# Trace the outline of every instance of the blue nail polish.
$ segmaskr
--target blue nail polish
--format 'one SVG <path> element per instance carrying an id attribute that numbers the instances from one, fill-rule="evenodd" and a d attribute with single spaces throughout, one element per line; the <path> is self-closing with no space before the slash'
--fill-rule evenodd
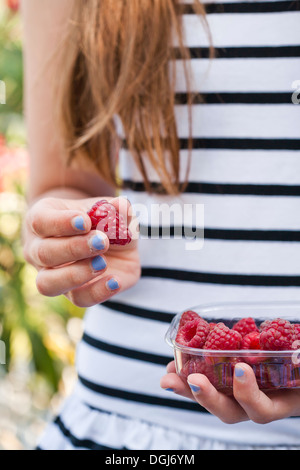
<path id="1" fill-rule="evenodd" d="M 100 271 L 105 269 L 107 265 L 104 259 L 100 256 L 96 257 L 92 260 L 92 266 L 95 271 Z"/>
<path id="2" fill-rule="evenodd" d="M 166 388 L 165 390 L 170 392 L 174 392 L 175 391 L 171 388 Z"/>
<path id="3" fill-rule="evenodd" d="M 107 283 L 108 286 L 110 290 L 115 291 L 113 290 L 117 290 L 119 289 L 119 285 L 117 281 L 114 279 L 110 279 Z"/>
<path id="4" fill-rule="evenodd" d="M 240 368 L 235 367 L 235 375 L 236 377 L 240 377 L 244 376 L 244 370 Z"/>
<path id="5" fill-rule="evenodd" d="M 200 387 L 189 383 L 189 385 L 192 391 L 197 393 L 198 392 L 200 391 Z"/>
<path id="6" fill-rule="evenodd" d="M 76 217 L 73 221 L 73 224 L 75 228 L 81 231 L 85 231 L 85 227 L 84 220 L 82 216 L 80 216 Z"/>
<path id="7" fill-rule="evenodd" d="M 92 238 L 92 247 L 97 250 L 104 250 L 105 248 L 105 244 L 104 239 L 99 235 L 97 235 Z"/>

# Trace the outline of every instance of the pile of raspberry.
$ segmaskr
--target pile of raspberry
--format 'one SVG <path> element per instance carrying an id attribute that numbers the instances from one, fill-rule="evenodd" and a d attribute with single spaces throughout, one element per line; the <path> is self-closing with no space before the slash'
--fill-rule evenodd
<path id="1" fill-rule="evenodd" d="M 277 318 L 273 320 L 268 320 L 258 325 L 252 317 L 244 318 L 238 321 L 230 328 L 223 323 L 216 323 L 208 322 L 202 318 L 195 312 L 190 310 L 183 313 L 181 317 L 175 342 L 186 347 L 208 350 L 253 350 L 276 351 L 286 351 L 299 349 L 300 345 L 300 324 L 293 324 L 287 320 Z"/>

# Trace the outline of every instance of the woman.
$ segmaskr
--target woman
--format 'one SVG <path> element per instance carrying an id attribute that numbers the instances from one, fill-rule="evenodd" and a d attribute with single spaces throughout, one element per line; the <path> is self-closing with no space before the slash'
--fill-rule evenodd
<path id="1" fill-rule="evenodd" d="M 42 449 L 88 448 L 93 449 L 195 449 L 300 448 L 299 422 L 300 396 L 297 391 L 269 396 L 259 392 L 252 370 L 243 363 L 236 367 L 233 401 L 218 393 L 203 375 L 189 376 L 190 387 L 184 385 L 174 372 L 174 363 L 170 363 L 165 377 L 165 367 L 171 360 L 171 353 L 164 342 L 164 334 L 174 314 L 192 305 L 233 301 L 299 301 L 299 153 L 300 147 L 299 108 L 291 103 L 291 84 L 299 78 L 300 53 L 299 2 L 279 1 L 239 3 L 209 3 L 204 7 L 198 2 L 170 0 L 28 0 L 23 4 L 25 32 L 26 108 L 31 159 L 30 206 L 25 225 L 25 256 L 38 270 L 37 287 L 46 296 L 65 295 L 78 306 L 87 307 L 84 336 L 77 353 L 78 385 L 54 423 L 50 425 L 40 443 Z M 205 243 L 201 250 L 187 250 L 185 238 L 147 237 L 151 222 L 145 215 L 140 217 L 142 238 L 124 247 L 113 248 L 103 233 L 92 231 L 87 212 L 95 201 L 115 196 L 117 187 L 135 206 L 146 208 L 149 215 L 154 208 L 155 223 L 163 231 L 158 212 L 161 204 L 184 206 L 205 207 Z M 111 201 L 126 216 L 131 207 L 117 198 Z M 171 234 L 183 223 L 175 216 Z M 193 222 L 191 215 L 184 223 L 191 229 Z"/>

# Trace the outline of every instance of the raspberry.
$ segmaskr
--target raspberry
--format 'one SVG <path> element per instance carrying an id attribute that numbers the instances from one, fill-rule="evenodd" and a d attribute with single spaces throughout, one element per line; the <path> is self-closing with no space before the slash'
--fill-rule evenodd
<path id="1" fill-rule="evenodd" d="M 200 356 L 199 358 L 196 356 L 192 357 L 188 356 L 191 358 L 184 363 L 180 372 L 182 376 L 186 378 L 190 375 L 196 373 L 204 374 L 204 376 L 207 369 L 207 366 Z"/>
<path id="2" fill-rule="evenodd" d="M 210 332 L 215 328 L 217 324 L 212 322 L 210 323 L 209 324 L 210 328 Z"/>
<path id="3" fill-rule="evenodd" d="M 283 371 L 279 365 L 276 364 L 261 363 L 252 366 L 258 385 L 261 390 L 268 391 L 280 388 L 281 381 L 284 376 Z"/>
<path id="4" fill-rule="evenodd" d="M 299 340 L 300 340 L 300 324 L 294 324 L 294 328 L 296 336 L 296 339 Z"/>
<path id="5" fill-rule="evenodd" d="M 206 321 L 199 317 L 199 318 L 188 322 L 182 327 L 178 331 L 175 341 L 181 345 L 193 348 L 201 348 L 203 347 L 209 332 L 209 325 Z"/>
<path id="6" fill-rule="evenodd" d="M 254 331 L 243 337 L 243 338 L 241 346 L 241 349 L 255 350 L 259 350 L 261 349 L 260 344 L 260 333 L 255 331 Z"/>
<path id="7" fill-rule="evenodd" d="M 259 326 L 259 330 L 260 332 L 271 324 L 271 320 L 267 320 L 265 321 Z"/>
<path id="8" fill-rule="evenodd" d="M 288 388 L 299 388 L 300 386 L 300 369 L 299 365 L 292 365 L 291 363 L 290 368 L 290 374 L 289 379 L 287 385 Z"/>
<path id="9" fill-rule="evenodd" d="M 214 369 L 214 367 L 209 365 L 205 363 L 202 358 L 194 356 L 188 360 L 184 363 L 180 373 L 181 377 L 186 380 L 188 376 L 195 373 L 199 373 L 205 375 L 209 380 L 216 388 L 220 388 L 220 382 L 219 378 Z"/>
<path id="10" fill-rule="evenodd" d="M 204 349 L 217 350 L 237 350 L 241 347 L 242 338 L 241 334 L 238 332 L 228 328 L 224 323 L 218 323 L 215 327 L 209 334 L 205 343 Z"/>
<path id="11" fill-rule="evenodd" d="M 108 236 L 109 240 L 112 245 L 121 245 L 123 246 L 129 244 L 131 241 L 131 236 L 130 232 L 125 223 L 124 219 L 113 205 L 104 200 L 103 200 L 96 203 L 88 213 L 92 223 L 92 230 L 98 230 L 104 232 Z"/>
<path id="12" fill-rule="evenodd" d="M 260 344 L 260 333 L 258 332 L 251 332 L 243 338 L 241 346 L 241 349 L 246 350 L 259 350 L 261 349 Z M 261 363 L 265 358 L 260 354 L 252 354 L 243 358 L 245 359 L 245 360 L 248 364 L 253 365 Z"/>
<path id="13" fill-rule="evenodd" d="M 268 324 L 262 331 L 260 335 L 260 345 L 263 350 L 280 351 L 285 350 L 289 350 L 293 349 L 293 344 L 296 339 L 295 331 L 293 325 L 289 321 L 281 319 L 276 319 Z"/>
<path id="14" fill-rule="evenodd" d="M 195 312 L 190 310 L 185 312 L 181 315 L 181 316 L 178 329 L 182 328 L 187 322 L 200 318 L 198 314 Z"/>
<path id="15" fill-rule="evenodd" d="M 257 332 L 259 331 L 253 318 L 249 317 L 250 318 L 245 318 L 240 320 L 234 325 L 232 329 L 239 332 L 241 335 L 243 337 L 247 335 L 252 332 Z"/>

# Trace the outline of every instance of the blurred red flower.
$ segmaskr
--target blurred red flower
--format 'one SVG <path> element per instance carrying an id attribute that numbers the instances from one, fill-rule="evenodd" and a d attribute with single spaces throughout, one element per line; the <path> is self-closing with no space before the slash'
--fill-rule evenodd
<path id="1" fill-rule="evenodd" d="M 19 10 L 20 4 L 20 0 L 6 0 L 6 3 L 9 9 L 13 12 L 17 12 Z"/>
<path id="2" fill-rule="evenodd" d="M 14 182 L 19 181 L 23 181 L 26 176 L 28 172 L 29 164 L 28 154 L 26 150 L 21 148 L 10 148 L 6 146 L 4 137 L 0 134 L 0 192 L 6 191 L 13 190 L 13 186 Z"/>

